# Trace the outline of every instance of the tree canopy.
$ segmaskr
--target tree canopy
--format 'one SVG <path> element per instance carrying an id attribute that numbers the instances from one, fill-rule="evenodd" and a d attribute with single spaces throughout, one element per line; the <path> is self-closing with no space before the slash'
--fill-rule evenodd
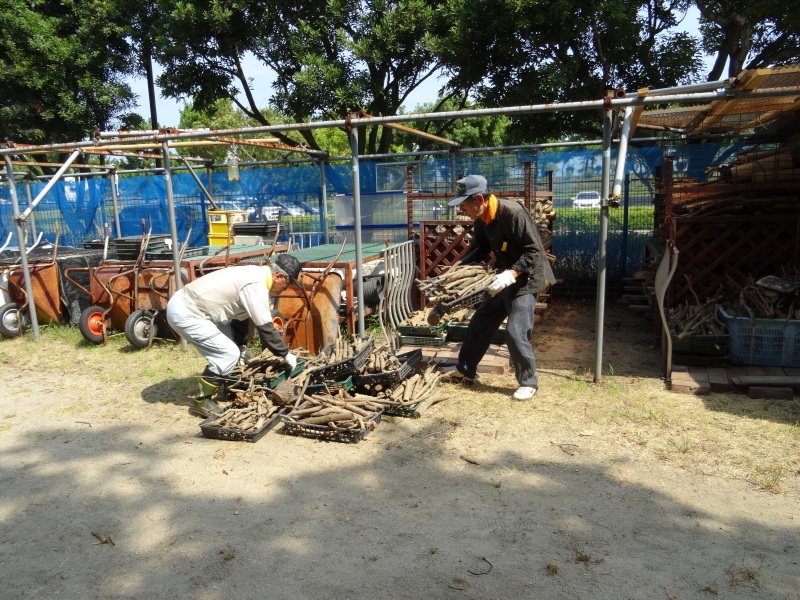
<path id="1" fill-rule="evenodd" d="M 345 119 L 353 110 L 380 117 L 406 111 L 409 94 L 435 75 L 444 81 L 437 101 L 425 104 L 424 111 L 482 106 L 493 107 L 597 99 L 613 88 L 663 87 L 721 77 L 723 72 L 795 62 L 800 60 L 800 17 L 790 4 L 764 0 L 309 0 L 166 0 L 156 3 L 139 0 L 67 0 L 60 2 L 0 0 L 0 136 L 18 141 L 37 143 L 82 138 L 96 129 L 128 128 L 133 97 L 124 77 L 136 72 L 152 78 L 153 60 L 163 67 L 158 83 L 164 96 L 190 101 L 194 116 L 206 118 L 226 106 L 252 124 Z M 514 144 L 598 135 L 600 120 L 596 114 L 575 112 L 545 114 L 465 125 L 452 120 L 418 125 L 446 138 L 457 134 L 478 142 Z M 369 127 L 359 139 L 362 153 L 383 153 L 399 149 L 424 149 L 425 144 L 386 127 Z M 253 75 L 244 71 L 245 57 L 253 57 L 276 75 L 268 107 L 252 93 Z M 278 138 L 316 150 L 341 145 L 343 134 L 310 130 Z M 692 36 L 678 27 L 692 4 L 702 15 L 700 34 Z M 709 73 L 702 72 L 702 51 L 719 58 Z M 154 87 L 151 93 L 151 121 L 156 120 Z"/>
<path id="2" fill-rule="evenodd" d="M 118 18 L 113 2 L 102 0 L 73 0 L 69 2 L 31 2 L 23 0 L 3 0 L 0 4 L 0 137 L 28 143 L 41 143 L 81 139 L 97 129 L 115 129 L 123 127 L 132 117 L 130 112 L 134 104 L 130 87 L 122 80 L 128 72 L 126 30 Z"/>

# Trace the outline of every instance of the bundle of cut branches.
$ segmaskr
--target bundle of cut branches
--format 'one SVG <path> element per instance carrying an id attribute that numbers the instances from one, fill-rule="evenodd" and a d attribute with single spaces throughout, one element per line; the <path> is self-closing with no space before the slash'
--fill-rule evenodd
<path id="1" fill-rule="evenodd" d="M 372 374 L 381 373 L 398 369 L 402 366 L 401 362 L 388 346 L 381 346 L 379 347 L 374 347 L 372 352 L 367 362 L 359 368 L 359 373 L 364 374 Z"/>
<path id="2" fill-rule="evenodd" d="M 317 356 L 307 359 L 304 371 L 294 378 L 289 380 L 304 390 L 314 372 L 329 365 L 354 357 L 367 345 L 374 341 L 374 335 L 365 340 L 357 337 L 351 340 L 346 340 L 342 338 L 338 338 L 332 345 L 330 352 L 321 352 Z"/>
<path id="3" fill-rule="evenodd" d="M 425 370 L 410 377 L 388 390 L 380 390 L 376 388 L 377 395 L 371 399 L 375 402 L 387 406 L 407 407 L 416 405 L 427 400 L 434 400 L 435 392 L 441 376 L 435 365 L 429 365 Z"/>
<path id="4" fill-rule="evenodd" d="M 373 398 L 367 396 L 359 397 L 349 397 L 342 390 L 339 395 L 319 394 L 310 395 L 304 394 L 302 400 L 285 419 L 290 422 L 317 425 L 326 425 L 332 428 L 339 428 L 364 431 L 374 429 L 375 425 L 374 417 L 382 410 L 382 406 L 376 403 Z"/>
<path id="5" fill-rule="evenodd" d="M 490 283 L 496 273 L 495 269 L 488 265 L 456 265 L 439 276 L 423 280 L 415 280 L 420 291 L 429 302 L 436 303 L 452 301 L 484 287 Z"/>
<path id="6" fill-rule="evenodd" d="M 243 379 L 255 377 L 259 378 L 272 379 L 285 372 L 288 367 L 286 360 L 282 357 L 276 356 L 269 349 L 265 349 L 257 356 L 252 358 L 244 365 L 237 365 L 231 373 L 231 376 Z"/>
<path id="7" fill-rule="evenodd" d="M 800 282 L 800 270 L 796 267 L 782 267 L 782 278 L 788 285 L 789 289 L 794 291 L 785 292 L 777 291 L 757 284 L 751 275 L 741 278 L 736 278 L 726 275 L 727 291 L 728 300 L 725 305 L 725 310 L 732 316 L 741 317 L 773 319 L 800 319 L 800 308 L 798 304 L 798 293 L 796 289 Z"/>
<path id="8" fill-rule="evenodd" d="M 262 428 L 268 420 L 274 417 L 281 407 L 275 403 L 269 389 L 255 384 L 251 381 L 247 390 L 228 390 L 234 396 L 232 404 L 215 419 L 207 424 L 208 426 L 249 431 L 256 431 Z"/>
<path id="9" fill-rule="evenodd" d="M 694 298 L 694 303 L 687 300 L 684 304 L 672 307 L 669 312 L 668 323 L 672 336 L 679 340 L 695 335 L 720 335 L 725 333 L 726 327 L 719 319 L 719 303 L 724 297 L 721 286 L 717 293 L 704 301 L 700 301 L 691 286 L 691 282 L 687 276 L 689 288 Z"/>

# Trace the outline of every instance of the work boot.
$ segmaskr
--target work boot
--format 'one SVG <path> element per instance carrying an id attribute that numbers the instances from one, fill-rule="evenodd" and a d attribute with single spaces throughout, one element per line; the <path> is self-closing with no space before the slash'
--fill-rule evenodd
<path id="1" fill-rule="evenodd" d="M 211 413 L 219 408 L 217 404 L 212 399 L 215 394 L 219 391 L 222 380 L 217 377 L 207 366 L 200 378 L 198 391 L 195 397 L 195 405 L 190 409 L 192 413 L 205 418 L 209 417 Z"/>
<path id="2" fill-rule="evenodd" d="M 190 411 L 194 414 L 201 417 L 206 418 L 210 417 L 220 407 L 209 397 L 203 397 L 201 398 L 196 398 L 194 406 L 191 407 Z"/>

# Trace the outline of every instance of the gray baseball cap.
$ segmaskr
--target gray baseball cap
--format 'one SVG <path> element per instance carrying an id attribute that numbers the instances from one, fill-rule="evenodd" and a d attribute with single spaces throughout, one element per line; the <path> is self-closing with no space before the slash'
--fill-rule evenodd
<path id="1" fill-rule="evenodd" d="M 285 273 L 287 274 L 290 279 L 298 288 L 302 289 L 302 285 L 299 283 L 298 279 L 301 269 L 301 264 L 297 258 L 289 254 L 279 254 L 272 262 Z"/>
<path id="2" fill-rule="evenodd" d="M 452 207 L 458 206 L 460 203 L 472 195 L 485 192 L 487 188 L 487 181 L 482 175 L 469 175 L 457 181 L 456 191 L 457 196 L 450 200 L 448 205 Z"/>

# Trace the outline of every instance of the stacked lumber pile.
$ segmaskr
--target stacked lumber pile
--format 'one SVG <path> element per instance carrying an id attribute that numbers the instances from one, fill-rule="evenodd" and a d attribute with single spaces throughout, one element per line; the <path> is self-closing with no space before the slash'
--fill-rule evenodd
<path id="1" fill-rule="evenodd" d="M 767 148 L 757 145 L 741 151 L 733 162 L 710 168 L 708 180 L 703 182 L 690 178 L 676 179 L 673 184 L 672 200 L 674 214 L 695 216 L 764 213 L 778 214 L 797 211 L 800 205 L 800 139 L 796 139 L 791 142 L 774 148 Z"/>

